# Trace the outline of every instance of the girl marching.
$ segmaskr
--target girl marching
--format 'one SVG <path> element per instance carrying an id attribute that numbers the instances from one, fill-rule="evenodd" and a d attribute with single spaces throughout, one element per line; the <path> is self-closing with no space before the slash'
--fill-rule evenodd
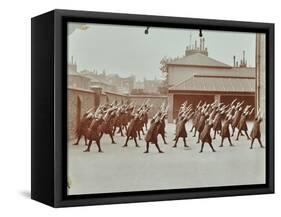
<path id="1" fill-rule="evenodd" d="M 262 116 L 262 114 L 260 114 L 260 110 L 255 118 L 253 126 L 250 134 L 251 140 L 251 144 L 250 149 L 254 148 L 253 147 L 254 140 L 257 139 L 259 143 L 261 148 L 264 148 L 264 145 L 263 147 L 260 137 L 261 139 L 260 125 L 263 119 Z"/>
<path id="2" fill-rule="evenodd" d="M 253 109 L 250 111 L 249 110 L 251 106 L 249 105 L 247 105 L 244 110 L 242 114 L 237 127 L 238 129 L 238 133 L 236 139 L 237 140 L 239 139 L 240 133 L 241 135 L 242 131 L 244 131 L 249 141 L 250 139 L 250 138 L 247 132 L 248 131 L 247 122 L 246 122 L 248 118 L 253 112 L 255 108 L 251 108 Z"/>
<path id="3" fill-rule="evenodd" d="M 201 149 L 199 153 L 202 153 L 204 148 L 204 144 L 207 143 L 208 143 L 214 153 L 215 151 L 215 150 L 212 145 L 212 139 L 210 133 L 211 129 L 213 126 L 213 120 L 209 119 L 207 119 L 205 123 L 205 125 L 199 137 L 201 141 Z"/>
<path id="4" fill-rule="evenodd" d="M 229 127 L 232 121 L 232 117 L 231 114 L 228 114 L 226 117 L 226 119 L 222 126 L 221 135 L 221 145 L 218 147 L 223 147 L 223 143 L 225 138 L 227 138 L 230 144 L 230 146 L 234 146 L 233 145 L 231 141 Z"/>

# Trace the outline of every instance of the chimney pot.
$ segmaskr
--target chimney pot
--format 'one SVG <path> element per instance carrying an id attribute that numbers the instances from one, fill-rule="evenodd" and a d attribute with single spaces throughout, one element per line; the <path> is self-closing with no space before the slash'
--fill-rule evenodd
<path id="1" fill-rule="evenodd" d="M 202 49 L 205 50 L 205 44 L 204 46 L 205 40 L 205 38 L 203 38 L 202 41 Z"/>

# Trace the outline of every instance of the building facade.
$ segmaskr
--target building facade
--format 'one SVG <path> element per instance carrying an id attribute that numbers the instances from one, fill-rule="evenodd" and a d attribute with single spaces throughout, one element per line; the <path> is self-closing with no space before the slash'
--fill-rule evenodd
<path id="1" fill-rule="evenodd" d="M 77 88 L 86 89 L 86 90 L 91 88 L 92 85 L 91 78 L 84 76 L 78 73 L 74 73 L 76 74 L 68 74 L 68 86 L 71 87 Z"/>
<path id="2" fill-rule="evenodd" d="M 243 52 L 243 59 L 239 62 L 233 57 L 234 61 L 233 66 L 228 65 L 209 57 L 208 55 L 208 51 L 204 44 L 205 40 L 200 38 L 200 45 L 198 48 L 196 42 L 194 46 L 187 47 L 184 56 L 168 62 L 167 67 L 168 97 L 168 104 L 171 106 L 168 113 L 168 121 L 171 122 L 176 118 L 180 105 L 187 100 L 190 103 L 195 107 L 200 101 L 210 103 L 215 100 L 226 104 L 230 103 L 235 99 L 241 101 L 245 101 L 245 104 L 255 106 L 256 102 L 255 93 L 256 76 L 254 67 L 248 67 L 245 57 L 245 52 Z"/>

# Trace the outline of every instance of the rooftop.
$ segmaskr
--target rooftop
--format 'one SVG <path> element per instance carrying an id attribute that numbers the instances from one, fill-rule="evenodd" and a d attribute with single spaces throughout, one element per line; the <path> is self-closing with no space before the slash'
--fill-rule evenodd
<path id="1" fill-rule="evenodd" d="M 227 76 L 219 75 L 221 76 L 215 75 L 217 76 L 211 75 L 194 75 L 189 78 L 169 88 L 169 92 L 178 91 L 204 91 L 227 92 L 254 92 L 255 90 L 255 77 L 235 76 Z"/>
<path id="2" fill-rule="evenodd" d="M 195 53 L 190 55 L 184 56 L 182 57 L 169 62 L 167 65 L 176 65 L 189 66 L 201 67 L 205 67 L 224 68 L 232 68 L 232 67 L 226 64 L 209 57 L 201 53 Z"/>

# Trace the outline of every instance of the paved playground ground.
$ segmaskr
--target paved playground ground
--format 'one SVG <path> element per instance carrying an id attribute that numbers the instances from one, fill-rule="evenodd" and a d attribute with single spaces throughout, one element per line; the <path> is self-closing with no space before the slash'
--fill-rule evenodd
<path id="1" fill-rule="evenodd" d="M 218 135 L 216 140 L 212 140 L 216 153 L 211 152 L 210 147 L 206 144 L 203 153 L 199 153 L 200 145 L 195 143 L 197 138 L 191 136 L 194 133 L 188 133 L 187 142 L 190 148 L 184 148 L 182 140 L 180 138 L 177 148 L 172 148 L 175 129 L 175 124 L 167 124 L 166 129 L 166 139 L 169 144 L 165 146 L 160 135 L 158 138 L 160 147 L 165 153 L 159 154 L 155 146 L 151 144 L 150 153 L 144 155 L 145 147 L 144 136 L 142 136 L 142 140 L 138 142 L 141 147 L 136 149 L 133 140 L 130 140 L 127 148 L 122 148 L 126 138 L 119 135 L 114 136 L 117 144 L 112 144 L 108 135 L 104 135 L 101 142 L 103 153 L 98 153 L 95 143 L 92 144 L 91 152 L 84 153 L 83 151 L 86 147 L 82 138 L 78 146 L 72 146 L 73 141 L 69 141 L 68 146 L 68 176 L 70 183 L 69 195 L 80 194 L 119 192 L 151 190 L 185 188 L 237 185 L 252 184 L 260 184 L 265 183 L 265 149 L 261 149 L 256 141 L 255 141 L 253 150 L 249 150 L 250 142 L 244 135 L 237 141 L 232 137 L 234 147 L 230 147 L 226 139 L 224 143 L 224 147 L 219 148 L 221 137 Z M 188 131 L 192 127 L 188 123 L 187 127 Z M 262 140 L 264 143 L 264 135 L 262 135 Z"/>

